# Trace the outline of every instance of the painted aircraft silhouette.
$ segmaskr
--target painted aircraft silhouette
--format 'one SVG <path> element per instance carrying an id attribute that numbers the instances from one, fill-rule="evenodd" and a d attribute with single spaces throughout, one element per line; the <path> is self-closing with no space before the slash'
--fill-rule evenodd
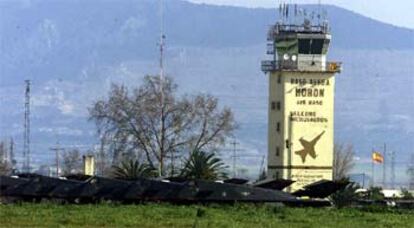
<path id="1" fill-rule="evenodd" d="M 306 159 L 306 156 L 309 155 L 314 159 L 317 157 L 315 150 L 315 146 L 316 144 L 325 132 L 324 130 L 323 132 L 313 139 L 314 140 L 308 141 L 304 140 L 302 136 L 299 140 L 303 147 L 303 149 L 298 151 L 295 151 L 295 154 L 299 155 L 301 158 L 303 163 L 305 163 Z"/>

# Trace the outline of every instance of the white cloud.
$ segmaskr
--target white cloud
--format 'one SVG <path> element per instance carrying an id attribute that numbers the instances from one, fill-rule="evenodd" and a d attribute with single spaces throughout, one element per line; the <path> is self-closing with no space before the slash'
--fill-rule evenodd
<path id="1" fill-rule="evenodd" d="M 74 85 L 66 83 L 56 84 L 60 82 L 54 81 L 49 81 L 41 90 L 32 95 L 32 100 L 31 104 L 34 108 L 39 107 L 56 107 L 61 113 L 66 115 L 73 114 L 75 110 L 74 102 L 69 99 L 67 94 L 69 94 L 74 91 L 77 91 Z"/>
<path id="2" fill-rule="evenodd" d="M 143 17 L 130 17 L 125 21 L 120 29 L 122 34 L 123 34 L 123 39 L 130 40 L 130 39 L 134 39 L 142 34 L 142 30 L 141 30 L 147 23 L 146 19 Z"/>
<path id="3" fill-rule="evenodd" d="M 41 35 L 42 41 L 45 42 L 46 45 L 48 49 L 50 49 L 58 42 L 59 36 L 58 29 L 57 31 L 56 25 L 52 20 L 48 19 L 44 19 L 42 23 L 39 26 L 39 32 Z"/>
<path id="4" fill-rule="evenodd" d="M 146 22 L 144 18 L 129 17 L 124 23 L 121 28 L 122 31 L 136 31 L 145 26 L 146 24 Z"/>
<path id="5" fill-rule="evenodd" d="M 62 113 L 63 114 L 72 114 L 74 110 L 74 105 L 69 101 L 63 101 L 58 107 L 58 108 Z"/>
<path id="6" fill-rule="evenodd" d="M 66 127 L 58 127 L 54 128 L 48 127 L 42 127 L 38 128 L 38 130 L 39 132 L 44 133 L 53 134 L 61 136 L 81 136 L 83 135 L 83 131 L 79 129 L 75 129 Z"/>

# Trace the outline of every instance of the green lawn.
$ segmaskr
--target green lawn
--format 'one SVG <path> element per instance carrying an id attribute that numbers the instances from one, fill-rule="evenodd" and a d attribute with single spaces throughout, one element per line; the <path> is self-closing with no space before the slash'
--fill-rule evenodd
<path id="1" fill-rule="evenodd" d="M 250 228 L 263 227 L 389 227 L 414 227 L 414 211 L 405 210 L 373 209 L 344 209 L 322 208 L 318 209 L 308 208 L 290 208 L 267 205 L 246 205 L 224 206 L 220 205 L 200 206 L 178 206 L 166 204 L 126 205 L 105 204 L 91 205 L 68 205 L 46 204 L 13 204 L 11 205 L 0 205 L 0 227 L 75 227 L 79 226 L 98 227 L 124 227 L 128 226 L 137 227 L 192 227 L 199 211 L 197 227 L 246 227 Z"/>

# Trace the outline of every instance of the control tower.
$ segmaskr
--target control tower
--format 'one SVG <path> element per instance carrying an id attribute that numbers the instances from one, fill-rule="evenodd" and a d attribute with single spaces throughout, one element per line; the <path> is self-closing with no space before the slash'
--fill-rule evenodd
<path id="1" fill-rule="evenodd" d="M 271 55 L 271 60 L 262 61 L 262 70 L 269 75 L 268 139 L 268 179 L 289 179 L 296 182 L 287 191 L 293 191 L 299 189 L 305 185 L 324 179 L 331 180 L 334 149 L 334 100 L 335 74 L 341 71 L 341 62 L 327 62 L 327 55 L 331 38 L 327 22 L 313 24 L 310 20 L 305 18 L 302 23 L 292 23 L 281 21 L 272 26 L 268 33 L 268 49 L 267 54 Z"/>

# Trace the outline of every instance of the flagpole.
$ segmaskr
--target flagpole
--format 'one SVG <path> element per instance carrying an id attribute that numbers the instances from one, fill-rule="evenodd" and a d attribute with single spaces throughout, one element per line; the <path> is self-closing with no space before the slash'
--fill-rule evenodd
<path id="1" fill-rule="evenodd" d="M 383 187 L 385 190 L 386 186 L 386 161 L 387 163 L 386 158 L 386 143 L 384 143 L 384 147 L 383 158 L 384 162 L 383 160 Z"/>
<path id="2" fill-rule="evenodd" d="M 370 155 L 371 159 L 371 163 L 372 167 L 371 168 L 372 176 L 371 187 L 374 187 L 374 161 L 372 156 L 373 156 L 374 149 L 372 149 L 371 156 Z"/>

